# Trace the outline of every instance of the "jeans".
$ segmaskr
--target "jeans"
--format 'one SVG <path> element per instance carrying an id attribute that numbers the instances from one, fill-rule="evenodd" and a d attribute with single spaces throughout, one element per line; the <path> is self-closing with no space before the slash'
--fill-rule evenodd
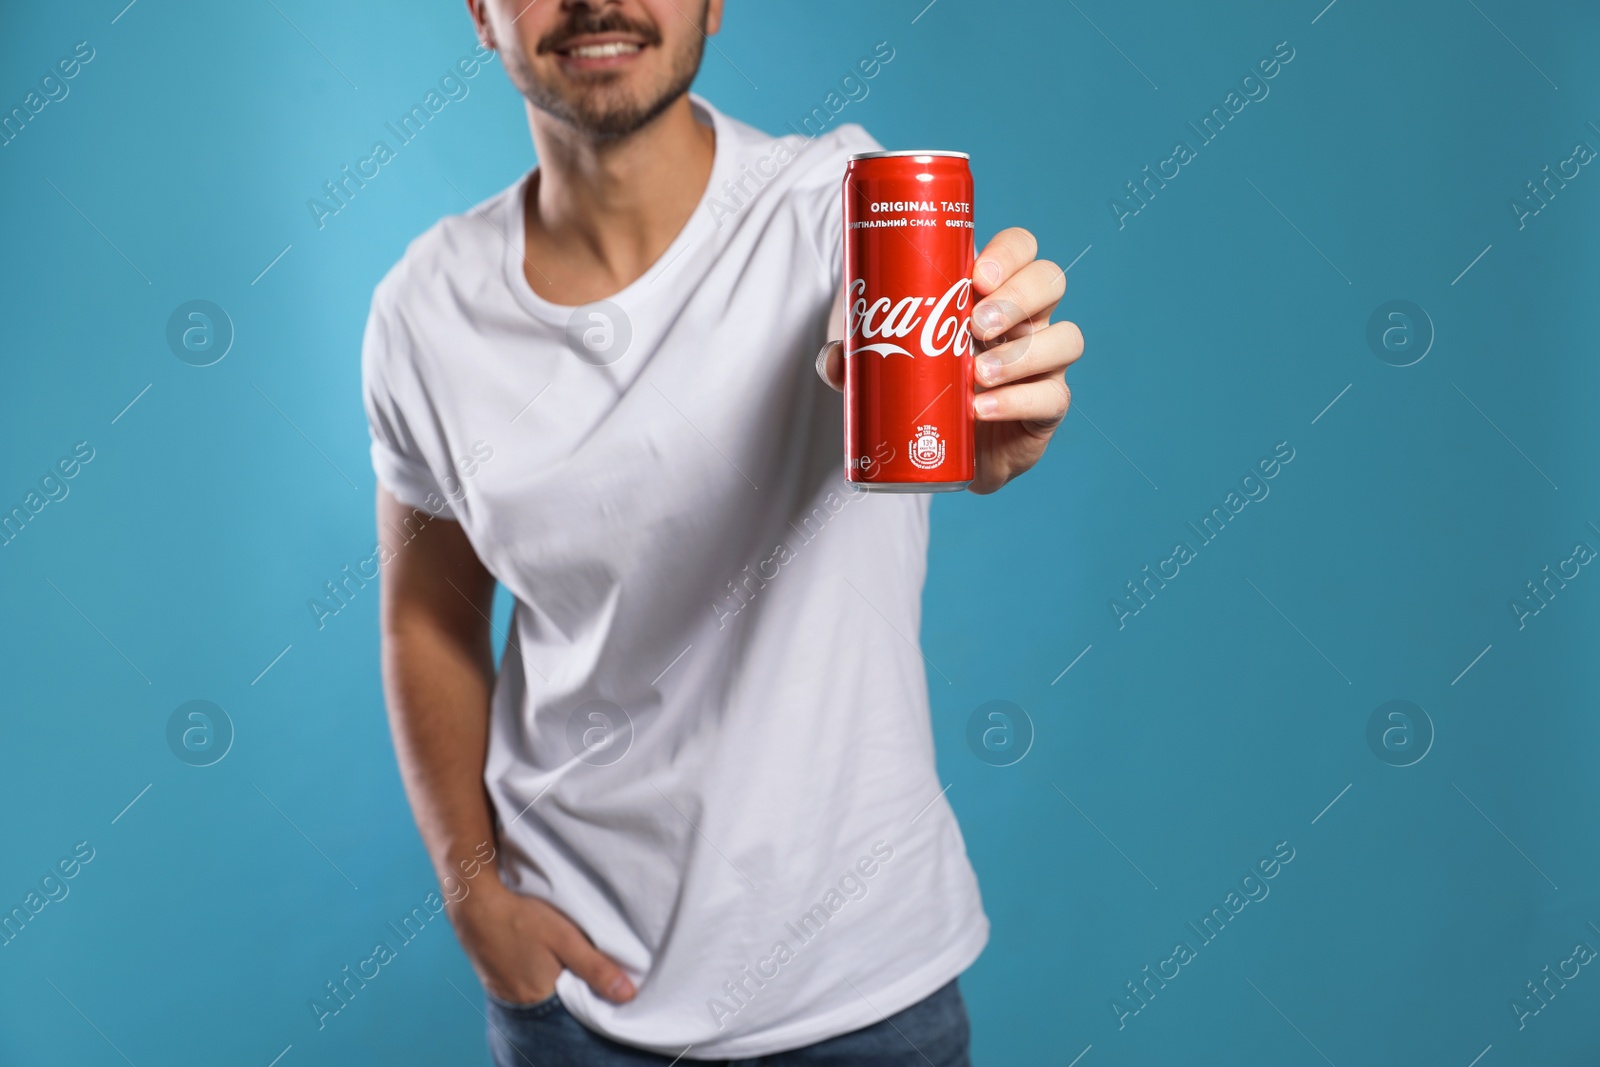
<path id="1" fill-rule="evenodd" d="M 875 1024 L 809 1046 L 761 1057 L 729 1061 L 706 1061 L 684 1057 L 676 1060 L 617 1043 L 582 1026 L 560 1003 L 559 996 L 528 1006 L 511 1005 L 491 997 L 488 1001 L 488 1041 L 496 1067 L 665 1067 L 716 1062 L 732 1067 L 929 1067 L 969 1067 L 969 1026 L 965 1007 L 955 980 L 925 999 Z"/>

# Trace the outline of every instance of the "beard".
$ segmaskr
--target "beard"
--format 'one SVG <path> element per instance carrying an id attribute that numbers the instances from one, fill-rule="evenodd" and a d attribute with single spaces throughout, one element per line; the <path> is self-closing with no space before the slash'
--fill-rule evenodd
<path id="1" fill-rule="evenodd" d="M 575 79 L 564 76 L 542 81 L 522 50 L 502 56 L 514 84 L 531 105 L 596 140 L 615 140 L 630 135 L 651 122 L 688 91 L 702 61 L 705 37 L 699 31 L 669 55 L 668 69 L 650 85 L 638 87 L 628 85 L 630 75 L 613 71 L 581 72 Z M 661 35 L 654 25 L 635 22 L 613 11 L 600 15 L 587 8 L 577 8 L 568 22 L 539 41 L 536 53 L 550 55 L 580 35 L 619 32 L 638 34 L 648 47 L 661 48 Z M 703 30 L 704 11 L 697 29 Z"/>

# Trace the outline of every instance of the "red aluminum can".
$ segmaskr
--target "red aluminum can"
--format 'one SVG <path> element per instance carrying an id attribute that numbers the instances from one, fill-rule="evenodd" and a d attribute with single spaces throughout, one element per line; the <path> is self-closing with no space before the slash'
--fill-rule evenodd
<path id="1" fill-rule="evenodd" d="M 974 477 L 973 346 L 969 323 L 972 307 L 971 278 L 974 266 L 973 183 L 966 153 L 939 151 L 899 151 L 856 154 L 848 162 L 843 186 L 844 274 L 846 289 L 845 384 L 845 480 L 863 490 L 890 492 L 930 493 L 965 489 Z"/>

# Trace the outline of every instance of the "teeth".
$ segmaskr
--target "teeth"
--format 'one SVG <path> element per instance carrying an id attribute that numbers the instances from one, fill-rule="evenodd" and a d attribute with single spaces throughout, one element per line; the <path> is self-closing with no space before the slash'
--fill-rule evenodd
<path id="1" fill-rule="evenodd" d="M 572 56 L 583 58 L 606 58 L 635 53 L 641 49 L 639 45 L 628 42 L 611 42 L 603 44 L 580 46 L 569 50 Z"/>

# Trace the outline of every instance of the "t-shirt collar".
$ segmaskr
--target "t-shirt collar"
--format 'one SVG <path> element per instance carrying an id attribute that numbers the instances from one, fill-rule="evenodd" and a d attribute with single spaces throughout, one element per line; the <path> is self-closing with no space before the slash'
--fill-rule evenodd
<path id="1" fill-rule="evenodd" d="M 662 254 L 640 277 L 606 300 L 627 306 L 665 270 L 682 265 L 677 261 L 705 240 L 711 221 L 707 201 L 721 185 L 732 165 L 733 139 L 726 118 L 706 100 L 691 92 L 689 98 L 696 117 L 714 131 L 714 157 L 710 177 L 692 215 Z M 557 304 L 543 298 L 530 287 L 521 269 L 525 248 L 524 207 L 529 184 L 537 172 L 536 164 L 512 187 L 502 206 L 501 231 L 506 238 L 504 260 L 505 281 L 519 304 L 537 319 L 564 327 L 578 307 Z"/>

